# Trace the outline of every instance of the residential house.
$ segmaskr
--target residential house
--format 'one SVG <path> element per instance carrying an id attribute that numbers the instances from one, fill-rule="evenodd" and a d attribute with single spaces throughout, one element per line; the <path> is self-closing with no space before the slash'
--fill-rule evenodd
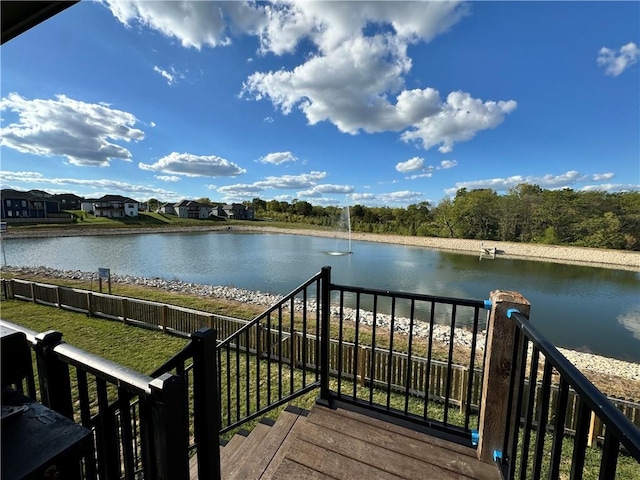
<path id="1" fill-rule="evenodd" d="M 137 217 L 139 210 L 139 202 L 130 198 L 117 195 L 106 195 L 93 202 L 92 206 L 95 217 L 123 218 L 128 217 Z"/>
<path id="2" fill-rule="evenodd" d="M 74 194 L 69 193 L 65 194 L 54 195 L 53 198 L 59 202 L 61 210 L 80 210 L 82 209 L 81 205 L 84 200 L 85 199 Z"/>
<path id="3" fill-rule="evenodd" d="M 255 218 L 254 210 L 253 209 L 242 204 L 234 203 L 230 204 L 221 205 L 217 206 L 214 212 L 217 216 L 231 219 L 240 220 L 254 220 Z"/>
<path id="4" fill-rule="evenodd" d="M 212 211 L 212 207 L 195 201 L 183 200 L 173 205 L 173 207 L 177 215 L 181 218 L 205 219 L 209 218 Z"/>
<path id="5" fill-rule="evenodd" d="M 174 203 L 166 203 L 159 208 L 159 212 L 165 214 L 177 215 L 177 213 L 174 207 Z"/>
<path id="6" fill-rule="evenodd" d="M 97 203 L 97 199 L 83 199 L 80 206 L 80 209 L 84 212 L 88 214 L 94 214 L 93 205 L 96 201 Z"/>
<path id="7" fill-rule="evenodd" d="M 26 219 L 33 218 L 47 218 L 51 215 L 59 214 L 60 210 L 59 202 L 50 195 L 35 195 L 31 192 L 27 192 L 10 189 L 2 189 L 0 193 L 1 197 L 1 208 L 0 215 L 3 220 L 15 219 L 22 218 Z M 34 191 L 37 193 L 47 193 L 45 192 Z"/>

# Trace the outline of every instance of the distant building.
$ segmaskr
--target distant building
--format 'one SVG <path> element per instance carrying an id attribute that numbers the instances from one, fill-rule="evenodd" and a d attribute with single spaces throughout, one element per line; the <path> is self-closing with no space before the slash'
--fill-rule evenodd
<path id="1" fill-rule="evenodd" d="M 92 202 L 93 213 L 97 217 L 119 218 L 132 217 L 137 217 L 139 210 L 139 202 L 130 198 L 117 195 L 106 195 Z"/>
<path id="2" fill-rule="evenodd" d="M 62 210 L 82 210 L 82 203 L 85 199 L 74 194 L 69 193 L 67 194 L 62 194 L 54 195 L 53 198 L 59 202 L 60 208 Z"/>
<path id="3" fill-rule="evenodd" d="M 47 218 L 53 214 L 58 214 L 60 210 L 59 202 L 54 199 L 45 192 L 37 191 L 38 195 L 35 195 L 31 192 L 26 192 L 9 189 L 0 190 L 1 206 L 0 216 L 6 220 L 22 218 L 27 219 L 40 219 Z"/>
<path id="4" fill-rule="evenodd" d="M 160 209 L 161 213 L 176 215 L 181 218 L 208 219 L 212 211 L 212 207 L 193 200 L 183 200 L 174 204 L 165 204 Z"/>
<path id="5" fill-rule="evenodd" d="M 253 209 L 242 204 L 232 203 L 233 204 L 218 205 L 214 210 L 214 214 L 218 216 L 230 219 L 241 220 L 255 220 L 254 210 Z"/>

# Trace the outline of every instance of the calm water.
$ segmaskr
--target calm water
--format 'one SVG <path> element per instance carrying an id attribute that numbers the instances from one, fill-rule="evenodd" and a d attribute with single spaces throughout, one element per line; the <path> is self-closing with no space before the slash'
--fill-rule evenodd
<path id="1" fill-rule="evenodd" d="M 326 252 L 346 249 L 346 245 L 335 239 L 292 235 L 240 233 L 209 233 L 187 234 L 178 233 L 96 237 L 77 237 L 34 239 L 4 239 L 3 244 L 7 264 L 15 266 L 46 266 L 54 268 L 97 272 L 98 267 L 111 269 L 112 274 L 167 278 L 197 283 L 232 286 L 275 293 L 287 293 L 319 271 L 322 266 L 331 265 L 333 283 L 463 298 L 486 299 L 492 289 L 519 290 L 532 304 L 531 319 L 544 334 L 559 346 L 640 362 L 640 273 L 599 268 L 507 259 L 480 260 L 475 256 L 436 251 L 423 248 L 363 242 L 352 242 L 353 255 L 333 256 Z"/>

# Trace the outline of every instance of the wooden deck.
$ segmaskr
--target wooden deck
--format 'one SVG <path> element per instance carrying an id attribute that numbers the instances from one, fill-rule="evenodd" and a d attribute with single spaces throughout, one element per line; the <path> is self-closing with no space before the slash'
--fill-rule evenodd
<path id="1" fill-rule="evenodd" d="M 333 410 L 316 405 L 307 416 L 293 412 L 284 412 L 274 425 L 260 424 L 248 436 L 236 435 L 221 451 L 222 479 L 361 479 L 462 479 L 497 480 L 501 478 L 496 466 L 480 462 L 476 459 L 475 450 L 343 409 Z M 192 465 L 192 480 L 198 478 Z"/>

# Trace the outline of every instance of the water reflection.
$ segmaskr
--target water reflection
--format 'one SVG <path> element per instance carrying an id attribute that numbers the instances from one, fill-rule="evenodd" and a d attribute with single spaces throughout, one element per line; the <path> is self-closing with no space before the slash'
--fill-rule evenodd
<path id="1" fill-rule="evenodd" d="M 633 335 L 636 339 L 640 340 L 640 305 L 636 305 L 634 309 L 624 314 L 618 316 L 617 321 Z"/>

